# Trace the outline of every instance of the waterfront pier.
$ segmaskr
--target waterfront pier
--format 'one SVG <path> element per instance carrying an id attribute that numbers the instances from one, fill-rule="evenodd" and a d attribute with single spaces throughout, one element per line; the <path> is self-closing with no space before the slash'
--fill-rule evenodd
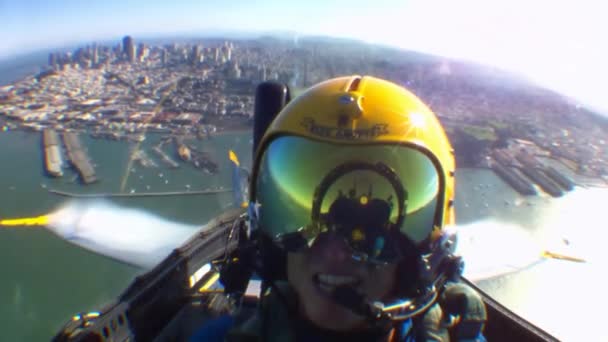
<path id="1" fill-rule="evenodd" d="M 547 193 L 554 197 L 562 197 L 566 191 L 571 191 L 575 185 L 573 181 L 556 170 L 556 169 L 541 162 L 532 154 L 524 152 L 519 152 L 514 155 L 504 150 L 497 150 L 492 154 L 493 160 L 491 167 L 494 171 L 517 191 L 524 195 L 532 195 L 537 194 L 533 184 L 538 185 L 542 191 Z"/>
<path id="2" fill-rule="evenodd" d="M 76 170 L 79 174 L 83 183 L 88 184 L 96 182 L 97 180 L 94 169 L 82 146 L 77 133 L 65 132 L 63 135 L 63 140 L 70 163 Z"/>
<path id="3" fill-rule="evenodd" d="M 526 175 L 526 176 L 532 180 L 541 187 L 542 190 L 554 197 L 559 197 L 564 195 L 564 192 L 548 177 L 537 168 L 529 168 L 525 167 L 520 170 Z"/>
<path id="4" fill-rule="evenodd" d="M 554 168 L 550 166 L 544 170 L 545 174 L 555 182 L 561 186 L 564 190 L 569 191 L 573 190 L 575 184 L 571 179 L 559 172 Z"/>
<path id="5" fill-rule="evenodd" d="M 537 192 L 533 186 L 531 182 L 521 176 L 513 170 L 508 167 L 501 164 L 502 163 L 494 162 L 491 167 L 493 171 L 510 185 L 518 192 L 523 195 L 537 195 Z"/>
<path id="6" fill-rule="evenodd" d="M 42 133 L 43 139 L 44 156 L 45 164 L 45 171 L 51 176 L 56 177 L 60 177 L 63 175 L 62 166 L 62 157 L 58 134 L 54 130 L 46 129 Z"/>
<path id="7" fill-rule="evenodd" d="M 540 186 L 542 190 L 554 197 L 558 197 L 563 196 L 564 192 L 551 178 L 544 173 L 545 169 L 544 165 L 538 161 L 535 157 L 529 154 L 525 153 L 520 153 L 515 157 L 522 164 L 521 170 L 527 177 Z"/>

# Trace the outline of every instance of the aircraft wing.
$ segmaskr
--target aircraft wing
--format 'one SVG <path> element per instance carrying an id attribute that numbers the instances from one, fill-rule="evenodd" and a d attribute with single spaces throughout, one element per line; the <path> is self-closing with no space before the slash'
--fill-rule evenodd
<path id="1" fill-rule="evenodd" d="M 464 261 L 464 277 L 474 282 L 501 276 L 530 268 L 540 263 L 554 259 L 565 261 L 582 263 L 587 261 L 573 251 L 554 244 L 542 243 L 536 240 L 524 229 L 517 225 L 491 220 L 478 221 L 470 224 L 456 226 L 457 237 L 456 254 L 462 256 Z"/>

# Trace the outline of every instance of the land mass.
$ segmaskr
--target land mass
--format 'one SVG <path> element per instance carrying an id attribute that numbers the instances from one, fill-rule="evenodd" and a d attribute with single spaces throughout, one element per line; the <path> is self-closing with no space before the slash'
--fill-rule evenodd
<path id="1" fill-rule="evenodd" d="M 516 76 L 497 69 L 461 61 L 345 40 L 302 38 L 296 42 L 268 37 L 244 40 L 203 39 L 164 45 L 148 46 L 128 36 L 115 46 L 87 45 L 68 53 L 50 53 L 48 65 L 42 71 L 0 88 L 0 124 L 3 130 L 52 128 L 58 131 L 85 131 L 97 137 L 140 140 L 146 132 L 162 132 L 179 137 L 207 137 L 225 130 L 251 130 L 255 88 L 261 81 L 274 80 L 289 84 L 294 92 L 331 77 L 350 74 L 367 74 L 389 79 L 410 89 L 432 108 L 444 125 L 455 149 L 459 167 L 492 167 L 506 177 L 530 182 L 551 193 L 554 186 L 566 190 L 573 184 L 606 186 L 608 179 L 608 121 L 571 99 L 551 91 L 535 86 Z M 538 170 L 539 176 L 528 170 Z"/>

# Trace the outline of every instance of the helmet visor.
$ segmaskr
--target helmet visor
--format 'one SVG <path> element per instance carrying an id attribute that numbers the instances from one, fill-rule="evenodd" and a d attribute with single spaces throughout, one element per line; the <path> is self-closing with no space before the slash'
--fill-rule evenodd
<path id="1" fill-rule="evenodd" d="M 294 136 L 282 136 L 271 141 L 260 159 L 253 197 L 256 207 L 258 226 L 262 232 L 287 249 L 292 251 L 311 245 L 318 236 L 324 233 L 335 233 L 343 237 L 351 248 L 354 256 L 368 261 L 391 262 L 400 257 L 398 242 L 404 236 L 414 243 L 420 242 L 429 236 L 434 226 L 440 182 L 437 169 L 429 157 L 419 150 L 407 145 L 391 144 L 370 144 L 366 145 L 332 144 Z"/>

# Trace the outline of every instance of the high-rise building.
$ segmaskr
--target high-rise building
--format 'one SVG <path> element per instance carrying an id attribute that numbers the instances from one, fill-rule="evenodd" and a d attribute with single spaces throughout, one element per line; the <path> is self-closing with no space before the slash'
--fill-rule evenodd
<path id="1" fill-rule="evenodd" d="M 200 46 L 198 45 L 194 45 L 192 48 L 190 60 L 191 65 L 196 66 L 200 61 L 201 57 L 201 53 Z"/>
<path id="2" fill-rule="evenodd" d="M 122 46 L 120 43 L 115 46 L 114 47 L 112 51 L 113 51 L 113 55 L 114 55 L 116 59 L 122 59 L 123 57 L 123 51 Z"/>
<path id="3" fill-rule="evenodd" d="M 137 47 L 137 60 L 142 63 L 147 56 L 148 52 L 147 50 L 148 50 L 144 43 L 139 43 Z"/>
<path id="4" fill-rule="evenodd" d="M 94 44 L 92 50 L 92 66 L 94 67 L 98 65 L 99 63 L 99 51 L 97 44 Z"/>
<path id="5" fill-rule="evenodd" d="M 53 68 L 55 68 L 57 63 L 57 54 L 53 53 L 49 53 L 48 62 L 49 66 Z"/>
<path id="6" fill-rule="evenodd" d="M 221 63 L 225 63 L 230 61 L 231 57 L 231 50 L 227 43 L 225 45 L 221 47 L 221 59 L 223 62 Z"/>
<path id="7" fill-rule="evenodd" d="M 215 49 L 214 47 L 214 62 L 217 63 L 219 62 L 220 56 L 220 49 L 216 47 Z"/>
<path id="8" fill-rule="evenodd" d="M 241 77 L 241 70 L 239 67 L 238 63 L 234 62 L 232 65 L 232 70 L 231 74 L 232 78 L 236 79 L 240 79 Z"/>
<path id="9" fill-rule="evenodd" d="M 135 61 L 136 54 L 135 51 L 135 47 L 133 39 L 129 36 L 125 36 L 123 39 L 123 55 L 126 56 L 127 60 L 131 63 Z"/>
<path id="10" fill-rule="evenodd" d="M 261 69 L 261 77 L 260 77 L 262 81 L 266 81 L 267 79 L 268 74 L 267 73 L 267 69 L 265 64 L 264 64 Z"/>
<path id="11" fill-rule="evenodd" d="M 168 52 L 166 48 L 163 48 L 161 54 L 161 64 L 164 66 L 166 66 L 168 62 Z"/>
<path id="12" fill-rule="evenodd" d="M 85 48 L 79 48 L 74 51 L 73 59 L 73 63 L 76 63 L 84 66 L 84 65 L 88 64 L 86 63 L 87 59 L 87 52 Z"/>

